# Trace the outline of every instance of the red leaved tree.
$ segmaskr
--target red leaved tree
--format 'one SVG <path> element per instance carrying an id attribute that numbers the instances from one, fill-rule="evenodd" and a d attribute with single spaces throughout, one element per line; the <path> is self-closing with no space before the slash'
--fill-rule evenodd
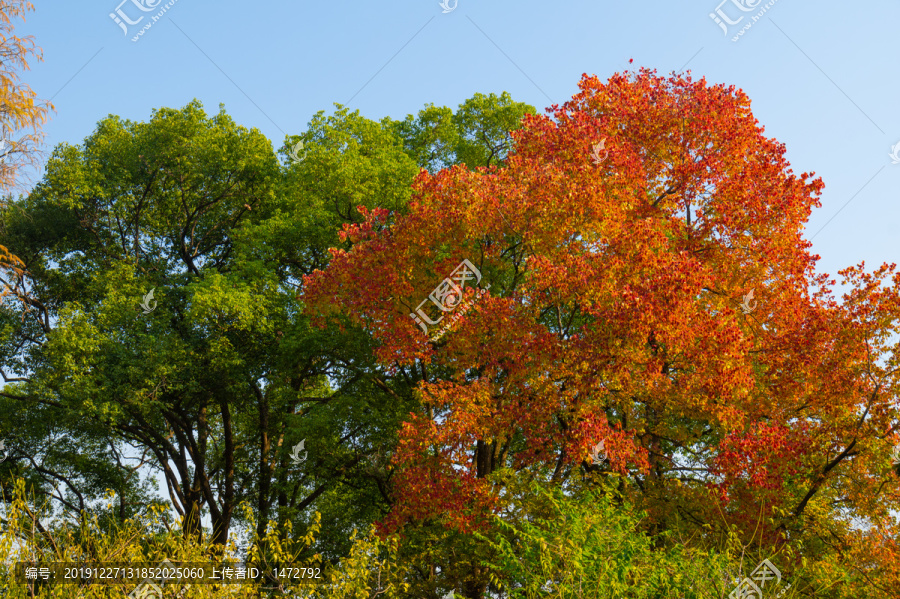
<path id="1" fill-rule="evenodd" d="M 362 210 L 365 224 L 344 227 L 349 249 L 335 249 L 329 268 L 305 279 L 305 300 L 323 319 L 341 316 L 369 331 L 377 343 L 377 359 L 397 376 L 420 377 L 421 409 L 408 417 L 396 452 L 395 505 L 388 527 L 433 517 L 464 531 L 480 525 L 496 503 L 498 484 L 488 475 L 503 467 L 540 471 L 557 483 L 579 471 L 620 478 L 622 494 L 649 512 L 651 532 L 674 527 L 676 522 L 737 524 L 749 542 L 762 512 L 762 540 L 774 546 L 803 537 L 808 552 L 864 552 L 886 588 L 897 582 L 897 554 L 890 543 L 866 544 L 871 534 L 895 534 L 886 511 L 900 507 L 900 491 L 887 457 L 897 429 L 897 346 L 891 344 L 900 320 L 900 279 L 891 265 L 867 275 L 861 266 L 843 272 L 852 290 L 839 304 L 829 291 L 835 282 L 817 274 L 802 231 L 824 185 L 810 173 L 792 174 L 783 145 L 763 135 L 745 94 L 734 88 L 644 70 L 612 76 L 606 84 L 584 75 L 577 95 L 547 116 L 526 116 L 505 168 L 468 170 L 464 165 L 417 178 L 408 215 Z M 868 534 L 847 524 L 853 519 L 873 525 Z M 595 458 L 600 440 L 608 460 Z"/>

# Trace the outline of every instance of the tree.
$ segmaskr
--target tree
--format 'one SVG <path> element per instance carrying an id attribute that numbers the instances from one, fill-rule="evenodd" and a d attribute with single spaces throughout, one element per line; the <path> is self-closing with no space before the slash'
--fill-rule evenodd
<path id="1" fill-rule="evenodd" d="M 536 114 L 535 108 L 527 104 L 514 101 L 506 91 L 499 96 L 492 94 L 486 95 L 478 93 L 460 105 L 455 113 L 448 107 L 438 107 L 430 104 L 415 117 L 408 115 L 405 120 L 394 122 L 394 128 L 403 139 L 406 150 L 420 166 L 433 173 L 456 164 L 462 164 L 472 169 L 482 166 L 489 167 L 504 163 L 512 144 L 511 132 L 519 128 L 522 118 L 527 114 Z"/>
<path id="2" fill-rule="evenodd" d="M 280 165 L 269 141 L 255 131 L 237 126 L 223 110 L 210 118 L 195 101 L 182 109 L 158 109 L 147 123 L 105 118 L 82 144 L 56 147 L 45 177 L 31 195 L 1 211 L 0 241 L 21 254 L 24 268 L 9 282 L 15 293 L 0 306 L 0 368 L 10 383 L 0 393 L 0 428 L 20 431 L 10 458 L 0 466 L 0 480 L 6 484 L 19 476 L 50 497 L 69 519 L 86 510 L 101 511 L 108 488 L 116 493 L 119 522 L 154 505 L 152 481 L 139 480 L 141 464 L 156 469 L 188 535 L 200 535 L 200 516 L 211 516 L 213 544 L 223 545 L 235 523 L 250 526 L 235 508 L 242 500 L 254 506 L 257 538 L 263 539 L 270 522 L 302 528 L 317 509 L 325 522 L 316 547 L 330 560 L 347 553 L 351 531 L 383 518 L 390 506 L 392 469 L 388 465 L 402 419 L 416 404 L 412 382 L 392 377 L 374 362 L 370 339 L 354 330 L 312 329 L 295 296 L 304 276 L 325 267 L 341 226 L 361 222 L 356 205 L 405 212 L 417 166 L 394 120 L 371 121 L 338 105 L 334 115 L 314 114 L 305 133 L 287 138 Z M 471 126 L 494 130 L 489 103 L 480 102 L 487 122 Z M 302 441 L 306 460 L 296 465 L 289 456 Z"/>
<path id="3" fill-rule="evenodd" d="M 353 343 L 334 334 L 311 331 L 299 314 L 294 284 L 307 261 L 314 265 L 319 240 L 336 241 L 316 229 L 336 213 L 324 202 L 333 189 L 329 184 L 299 201 L 286 184 L 333 156 L 325 152 L 305 167 L 280 166 L 269 142 L 256 131 L 237 127 L 223 111 L 210 119 L 196 101 L 181 110 L 159 109 L 146 124 L 107 118 L 81 146 L 59 146 L 47 167 L 47 175 L 28 198 L 3 213 L 8 229 L 1 240 L 23 257 L 25 276 L 3 308 L 3 369 L 17 380 L 2 391 L 7 406 L 43 411 L 43 421 L 58 423 L 72 439 L 94 439 L 107 477 L 81 463 L 86 480 L 69 480 L 88 503 L 97 501 L 108 487 L 127 497 L 137 481 L 124 482 L 135 461 L 116 465 L 114 454 L 139 452 L 161 475 L 174 508 L 182 515 L 185 534 L 199 536 L 201 515 L 211 517 L 213 545 L 225 546 L 239 501 L 252 501 L 262 518 L 258 528 L 264 531 L 270 517 L 281 522 L 301 520 L 324 490 L 350 474 L 377 442 L 358 426 L 366 411 L 346 417 L 347 404 L 367 383 L 336 373 L 336 362 L 355 360 Z M 393 136 L 375 127 L 368 142 L 375 159 L 346 160 L 379 176 L 382 184 L 353 198 L 402 195 L 416 169 Z M 307 436 L 309 461 L 300 468 L 291 463 L 290 451 Z M 35 472 L 20 451 L 17 459 L 5 465 L 11 477 Z M 44 489 L 51 494 L 53 478 L 67 470 L 45 468 Z M 71 514 L 85 507 L 70 501 Z M 346 445 L 348 435 L 358 442 L 356 447 Z"/>
<path id="4" fill-rule="evenodd" d="M 491 475 L 503 467 L 545 473 L 559 486 L 579 471 L 617 478 L 620 496 L 648 514 L 646 531 L 654 537 L 679 527 L 702 538 L 735 526 L 744 543 L 758 535 L 775 551 L 789 542 L 803 559 L 836 560 L 861 573 L 843 591 L 897 596 L 898 553 L 888 539 L 897 532 L 887 512 L 900 506 L 898 479 L 890 474 L 887 455 L 897 431 L 899 276 L 892 264 L 868 274 L 863 265 L 841 272 L 853 291 L 840 303 L 832 297 L 833 280 L 818 274 L 801 231 L 824 185 L 810 173 L 792 174 L 782 144 L 764 136 L 742 90 L 677 76 L 664 78 L 643 70 L 614 76 L 606 83 L 584 76 L 578 94 L 549 117 L 526 115 L 506 165 L 468 170 L 457 166 L 417 176 L 408 215 L 360 208 L 366 223 L 344 227 L 351 249 L 335 248 L 328 268 L 307 277 L 305 300 L 323 324 L 335 316 L 353 323 L 373 337 L 379 362 L 400 376 L 418 372 L 421 406 L 407 417 L 395 457 L 395 505 L 384 525 L 390 530 L 437 521 L 463 533 L 488 527 L 502 487 Z M 449 331 L 438 339 L 429 323 L 454 319 Z M 602 440 L 609 458 L 595 463 L 590 452 Z M 866 556 L 852 565 L 843 561 L 848 554 Z"/>
<path id="5" fill-rule="evenodd" d="M 36 165 L 37 148 L 43 136 L 40 130 L 53 106 L 49 102 L 45 105 L 35 105 L 36 94 L 26 85 L 19 82 L 21 72 L 29 69 L 28 57 L 32 56 L 38 61 L 42 60 L 41 51 L 35 45 L 32 36 L 23 38 L 13 35 L 13 19 L 21 17 L 28 11 L 34 9 L 32 3 L 25 0 L 1 0 L 0 5 L 0 102 L 0 191 L 7 192 L 16 187 L 18 173 L 25 164 Z M 8 272 L 13 276 L 21 275 L 22 262 L 5 247 L 0 246 L 0 274 Z M 20 136 L 15 142 L 11 139 L 16 133 L 29 126 L 34 132 Z M 0 286 L 0 298 L 8 293 L 7 286 Z"/>

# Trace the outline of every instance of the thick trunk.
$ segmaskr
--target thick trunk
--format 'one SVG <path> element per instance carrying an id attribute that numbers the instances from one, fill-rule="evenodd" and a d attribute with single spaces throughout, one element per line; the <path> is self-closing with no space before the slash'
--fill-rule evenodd
<path id="1" fill-rule="evenodd" d="M 255 387 L 259 408 L 259 425 L 261 434 L 259 468 L 259 489 L 257 535 L 261 540 L 264 536 L 270 515 L 271 500 L 270 496 L 271 490 L 271 444 L 269 434 L 269 408 L 266 397 Z"/>
<path id="2" fill-rule="evenodd" d="M 476 565 L 473 569 L 471 578 L 467 581 L 463 590 L 463 594 L 469 599 L 482 599 L 484 596 L 487 589 L 487 584 L 484 580 L 484 573 L 482 568 Z"/>
<path id="3" fill-rule="evenodd" d="M 496 439 L 489 443 L 478 439 L 476 446 L 475 452 L 476 474 L 477 478 L 482 478 L 487 476 L 497 469 L 500 463 L 501 449 L 500 445 Z"/>
<path id="4" fill-rule="evenodd" d="M 224 441 L 224 477 L 223 486 L 219 494 L 219 501 L 222 507 L 211 511 L 213 515 L 213 536 L 212 541 L 218 551 L 223 552 L 228 540 L 234 505 L 234 443 L 232 425 L 232 420 L 228 403 L 221 400 L 220 407 L 222 418 Z"/>

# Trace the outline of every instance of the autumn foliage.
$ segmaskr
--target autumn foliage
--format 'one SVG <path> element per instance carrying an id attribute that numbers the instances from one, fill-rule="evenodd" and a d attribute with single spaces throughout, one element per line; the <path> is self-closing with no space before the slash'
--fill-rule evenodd
<path id="1" fill-rule="evenodd" d="M 42 61 L 42 54 L 31 36 L 21 37 L 14 35 L 13 20 L 19 18 L 23 19 L 26 13 L 34 9 L 32 3 L 24 0 L 1 0 L 0 5 L 0 127 L 2 134 L 3 145 L 0 149 L 0 156 L 3 160 L 0 170 L 0 188 L 6 191 L 17 187 L 17 174 L 26 165 L 38 165 L 38 149 L 43 137 L 42 128 L 54 106 L 50 103 L 36 103 L 37 95 L 28 85 L 20 81 L 21 73 L 29 69 L 29 57 Z M 32 133 L 24 133 L 29 128 Z"/>
<path id="2" fill-rule="evenodd" d="M 28 57 L 32 56 L 39 60 L 43 59 L 31 36 L 20 37 L 13 34 L 13 19 L 23 18 L 26 12 L 33 9 L 32 3 L 24 0 L 0 0 L 0 145 L 0 190 L 7 192 L 24 186 L 19 184 L 18 176 L 24 165 L 37 165 L 37 151 L 43 136 L 41 129 L 53 107 L 49 102 L 45 105 L 35 103 L 36 95 L 28 85 L 20 82 L 20 73 L 29 69 Z M 19 279 L 24 272 L 24 264 L 5 247 L 0 244 L 0 273 L 8 273 L 11 278 Z M 8 286 L 3 283 L 0 287 L 0 298 L 8 293 Z M 25 128 L 30 128 L 33 133 L 20 133 Z"/>
<path id="3" fill-rule="evenodd" d="M 368 331 L 377 344 L 377 357 L 389 373 L 419 376 L 420 410 L 409 415 L 395 455 L 394 509 L 385 523 L 390 529 L 431 518 L 464 532 L 485 525 L 501 490 L 490 474 L 504 467 L 544 473 L 557 484 L 581 475 L 618 478 L 622 495 L 648 512 L 652 530 L 666 530 L 693 522 L 738 526 L 749 542 L 761 514 L 766 522 L 759 537 L 774 547 L 803 540 L 810 555 L 858 555 L 879 588 L 897 590 L 899 557 L 894 542 L 869 542 L 897 534 L 888 510 L 900 508 L 900 479 L 891 472 L 888 455 L 897 438 L 897 334 L 900 278 L 892 264 L 867 273 L 863 265 L 842 271 L 848 290 L 841 302 L 833 296 L 834 281 L 818 273 L 803 228 L 824 186 L 812 173 L 794 174 L 784 156 L 785 146 L 764 135 L 742 90 L 679 76 L 665 78 L 646 70 L 612 76 L 605 84 L 585 74 L 578 94 L 547 116 L 526 116 L 506 166 L 472 169 L 460 164 L 432 175 L 422 171 L 414 182 L 414 200 L 407 214 L 361 209 L 365 224 L 345 227 L 343 249 L 333 249 L 330 267 L 305 279 L 305 301 L 321 318 L 342 317 Z M 439 342 L 430 342 L 409 315 L 464 258 L 474 263 L 490 288 Z M 604 438 L 609 461 L 593 464 L 589 450 Z M 853 521 L 872 526 L 865 533 Z"/>

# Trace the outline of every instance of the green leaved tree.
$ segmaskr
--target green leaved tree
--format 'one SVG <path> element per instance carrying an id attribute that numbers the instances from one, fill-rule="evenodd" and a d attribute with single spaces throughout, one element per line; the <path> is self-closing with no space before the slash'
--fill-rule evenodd
<path id="1" fill-rule="evenodd" d="M 70 518 L 91 509 L 120 522 L 156 504 L 160 491 L 180 515 L 185 535 L 200 536 L 207 517 L 213 544 L 223 546 L 236 524 L 248 524 L 236 508 L 242 501 L 253 507 L 256 536 L 265 539 L 268 522 L 303 524 L 318 509 L 325 523 L 317 546 L 329 558 L 348 552 L 351 532 L 385 516 L 392 500 L 390 459 L 400 423 L 418 402 L 411 391 L 419 379 L 414 372 L 388 372 L 374 362 L 370 338 L 354 328 L 312 328 L 297 297 L 304 276 L 327 265 L 342 226 L 362 222 L 357 206 L 405 212 L 413 178 L 428 161 L 414 150 L 428 117 L 427 111 L 401 122 L 386 118 L 377 123 L 339 106 L 333 114 L 316 113 L 303 134 L 287 137 L 283 162 L 262 134 L 236 125 L 224 111 L 209 117 L 196 100 L 181 109 L 157 109 L 147 123 L 108 117 L 81 144 L 56 147 L 43 179 L 29 196 L 0 210 L 0 242 L 22 257 L 22 268 L 8 280 L 14 292 L 0 304 L 0 367 L 9 382 L 0 393 L 0 434 L 18 433 L 0 473 L 4 486 L 21 477 Z M 448 159 L 490 162 L 503 154 L 495 148 L 520 111 L 533 110 L 503 98 L 476 96 L 453 114 L 455 149 Z M 303 442 L 302 463 L 294 463 L 291 449 Z M 105 508 L 109 490 L 114 492 L 113 508 Z"/>
<path id="2" fill-rule="evenodd" d="M 81 145 L 60 145 L 47 165 L 47 175 L 30 196 L 5 210 L 2 243 L 15 249 L 25 265 L 13 293 L 2 306 L 2 368 L 15 379 L 3 389 L 3 430 L 19 429 L 23 438 L 5 467 L 7 477 L 29 477 L 73 513 L 84 510 L 111 488 L 122 499 L 122 518 L 148 505 L 150 493 L 138 467 L 154 468 L 174 508 L 182 515 L 185 534 L 201 535 L 201 519 L 208 515 L 214 544 L 225 545 L 241 501 L 250 502 L 261 516 L 259 530 L 264 531 L 268 519 L 290 520 L 302 517 L 331 486 L 366 477 L 365 469 L 382 463 L 367 456 L 380 446 L 377 407 L 396 404 L 359 405 L 384 391 L 352 371 L 364 346 L 334 331 L 310 330 L 296 298 L 298 277 L 321 263 L 345 208 L 336 200 L 354 177 L 378 177 L 381 184 L 355 193 L 345 201 L 374 203 L 387 195 L 401 202 L 416 168 L 392 134 L 338 115 L 330 126 L 337 134 L 361 134 L 372 157 L 343 155 L 342 177 L 322 182 L 314 173 L 334 161 L 339 148 L 313 146 L 309 163 L 296 168 L 280 164 L 270 142 L 257 131 L 237 126 L 223 110 L 209 118 L 196 101 L 179 110 L 160 109 L 145 123 L 106 118 Z M 291 447 L 305 440 L 307 460 L 299 465 L 290 460 Z M 302 194 L 301 181 L 313 179 L 319 187 Z M 377 494 L 377 479 L 365 489 Z"/>

